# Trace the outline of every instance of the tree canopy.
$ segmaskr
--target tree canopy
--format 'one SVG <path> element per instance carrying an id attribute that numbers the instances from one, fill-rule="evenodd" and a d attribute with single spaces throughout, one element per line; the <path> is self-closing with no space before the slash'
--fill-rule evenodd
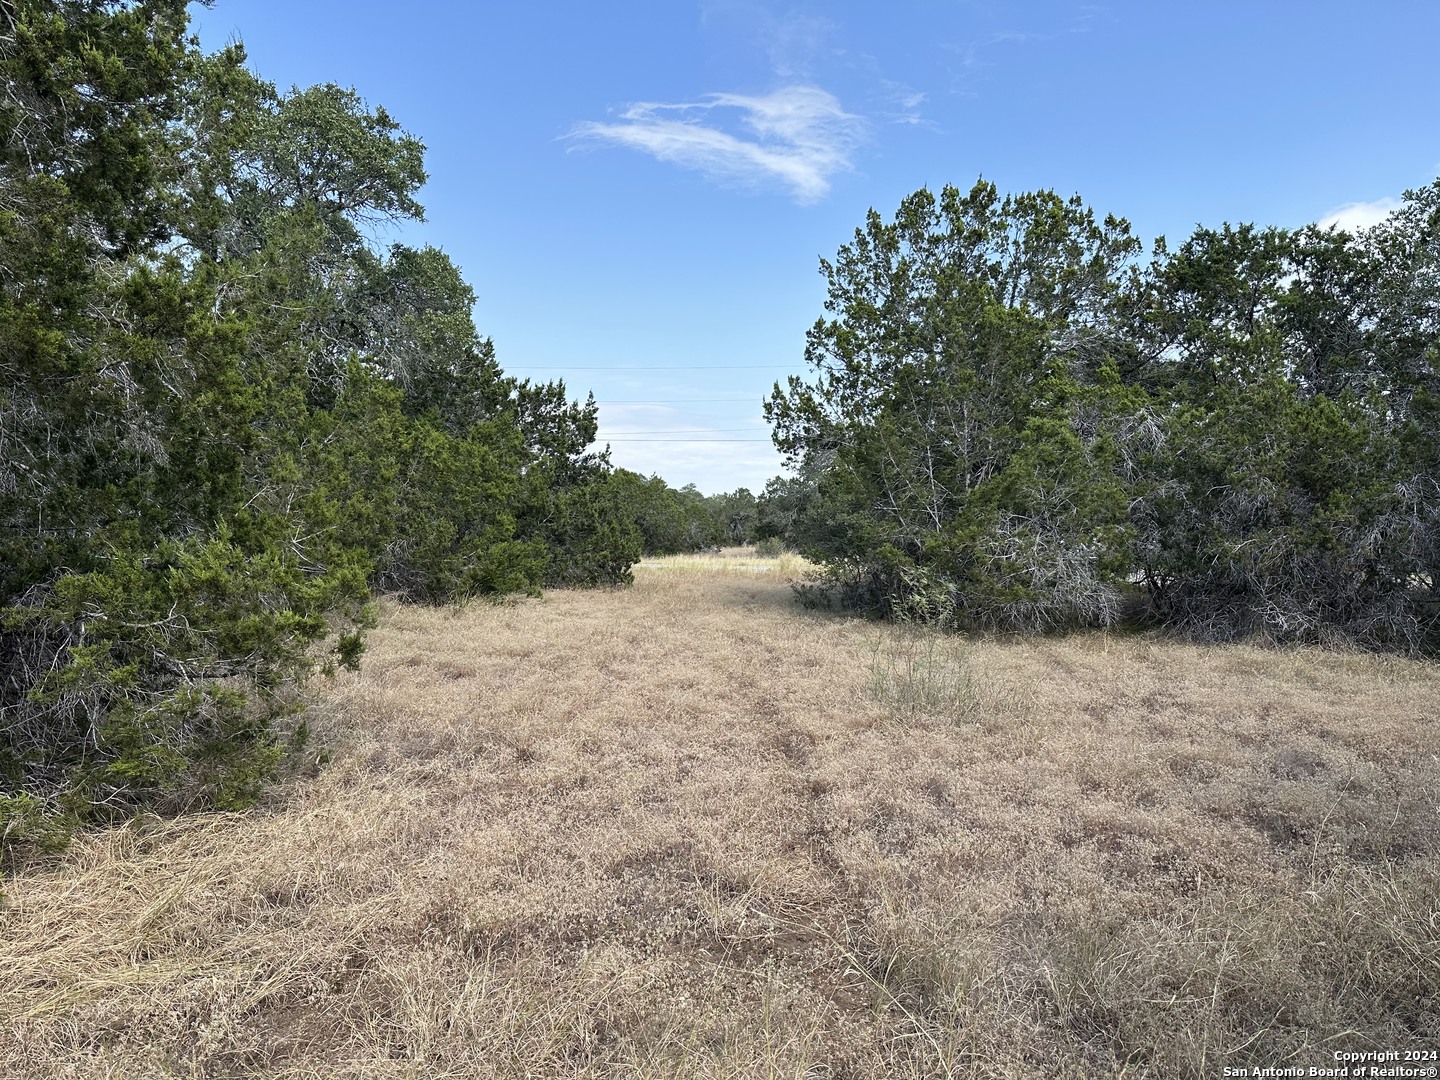
<path id="1" fill-rule="evenodd" d="M 10 849 L 59 842 L 73 825 L 153 808 L 243 805 L 304 727 L 280 722 L 296 711 L 305 673 L 358 662 L 376 589 L 434 604 L 555 584 L 623 583 L 643 542 L 605 455 L 585 452 L 596 434 L 595 402 L 574 403 L 564 385 L 507 377 L 470 317 L 474 295 L 443 251 L 379 242 L 386 226 L 421 217 L 424 145 L 354 91 L 330 85 L 281 92 L 251 72 L 238 45 L 207 55 L 189 33 L 183 0 L 19 0 L 0 9 L 0 612 L 0 831 Z"/>
<path id="2" fill-rule="evenodd" d="M 1162 239 L 1148 263 L 1124 219 L 1098 216 L 1079 199 L 1042 192 L 1004 198 L 983 180 L 970 190 L 916 191 L 888 222 L 873 212 L 833 262 L 821 262 L 828 287 L 826 314 L 807 335 L 808 376 L 775 388 L 766 411 L 796 479 L 774 481 L 774 506 L 789 506 L 778 529 L 827 568 L 817 595 L 882 614 L 950 625 L 1039 630 L 1143 619 L 1216 640 L 1259 632 L 1276 640 L 1344 640 L 1415 651 L 1437 648 L 1437 543 L 1440 347 L 1440 182 L 1410 193 L 1388 221 L 1356 236 L 1335 229 L 1202 228 L 1171 252 Z"/>

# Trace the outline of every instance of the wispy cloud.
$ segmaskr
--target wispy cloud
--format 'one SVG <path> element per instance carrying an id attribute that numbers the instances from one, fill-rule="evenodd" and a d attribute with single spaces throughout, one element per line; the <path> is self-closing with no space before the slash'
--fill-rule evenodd
<path id="1" fill-rule="evenodd" d="M 788 187 L 798 201 L 811 204 L 829 194 L 831 177 L 852 167 L 852 156 L 864 133 L 862 118 L 846 113 L 833 95 L 816 86 L 794 85 L 761 97 L 726 93 L 709 94 L 700 102 L 671 104 L 639 101 L 626 107 L 615 122 L 583 122 L 570 135 L 580 141 L 605 142 L 640 150 L 664 161 L 700 171 L 713 178 L 751 184 L 778 181 Z M 722 129 L 721 121 L 737 116 L 743 136 Z"/>
<path id="2" fill-rule="evenodd" d="M 1032 33 L 1015 31 L 997 31 L 981 39 L 958 44 L 942 43 L 941 48 L 958 56 L 960 67 L 965 70 L 992 67 L 994 62 L 984 59 L 984 55 L 996 46 L 1015 43 L 1023 43 L 1039 40 L 1047 40 L 1057 35 L 1040 35 Z"/>
<path id="3" fill-rule="evenodd" d="M 817 66 L 845 51 L 836 44 L 839 26 L 827 17 L 799 10 L 777 11 L 774 5 L 760 0 L 705 0 L 700 5 L 701 23 L 711 29 L 738 34 L 749 49 L 766 56 L 774 75 L 788 81 L 812 81 Z"/>
<path id="4" fill-rule="evenodd" d="M 745 486 L 758 494 L 768 479 L 782 472 L 782 458 L 769 439 L 770 430 L 756 408 L 753 413 L 747 411 L 729 424 L 713 425 L 672 407 L 661 405 L 628 405 L 616 403 L 602 407 L 595 448 L 610 446 L 613 463 L 646 476 L 657 474 L 678 487 L 683 482 L 694 482 L 702 491 L 712 494 Z"/>
<path id="5" fill-rule="evenodd" d="M 1112 21 L 1110 10 L 1102 5 L 1082 4 L 1063 22 L 1029 30 L 1001 29 L 975 39 L 958 43 L 941 43 L 940 48 L 958 57 L 951 68 L 952 92 L 965 97 L 979 96 L 973 87 L 988 78 L 989 69 L 1001 66 L 996 53 L 1012 54 L 1015 48 L 1032 48 L 1062 41 L 1074 35 L 1090 34 L 1099 20 Z"/>
<path id="6" fill-rule="evenodd" d="M 762 38 L 772 67 L 780 78 L 808 78 L 817 58 L 830 51 L 829 40 L 835 33 L 835 23 L 822 17 L 793 13 L 784 17 L 767 16 L 763 21 Z"/>
<path id="7" fill-rule="evenodd" d="M 912 126 L 934 126 L 921 114 L 920 107 L 928 100 L 928 94 L 906 84 L 881 78 L 880 84 L 889 108 L 887 118 L 892 122 Z"/>
<path id="8" fill-rule="evenodd" d="M 1372 201 L 1347 203 L 1332 210 L 1316 223 L 1322 228 L 1336 227 L 1347 232 L 1354 232 L 1369 228 L 1379 223 L 1395 210 L 1400 208 L 1402 204 L 1400 198 L 1387 197 Z"/>

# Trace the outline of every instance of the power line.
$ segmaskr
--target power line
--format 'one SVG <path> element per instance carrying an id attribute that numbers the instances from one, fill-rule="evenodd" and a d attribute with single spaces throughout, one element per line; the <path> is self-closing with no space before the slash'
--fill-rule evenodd
<path id="1" fill-rule="evenodd" d="M 634 444 L 639 443 L 678 443 L 682 444 L 705 443 L 771 443 L 772 439 L 737 439 L 733 438 L 715 439 L 654 439 L 624 438 L 620 439 L 598 438 L 594 442 L 610 442 Z"/>
<path id="2" fill-rule="evenodd" d="M 603 371 L 607 372 L 650 371 L 772 370 L 783 365 L 768 364 L 766 365 L 674 365 L 617 367 L 611 366 L 547 365 L 507 365 L 505 370 L 558 371 Z"/>
<path id="3" fill-rule="evenodd" d="M 725 398 L 712 397 L 693 399 L 597 399 L 596 404 L 600 405 L 611 404 L 663 404 L 686 403 L 755 403 L 763 399 L 746 396 L 748 397 Z"/>
<path id="4" fill-rule="evenodd" d="M 665 434 L 706 434 L 714 432 L 757 431 L 764 430 L 754 425 L 740 428 L 715 428 L 711 427 L 696 429 L 661 429 L 629 431 L 629 430 L 611 432 L 610 434 L 624 436 L 643 436 Z"/>

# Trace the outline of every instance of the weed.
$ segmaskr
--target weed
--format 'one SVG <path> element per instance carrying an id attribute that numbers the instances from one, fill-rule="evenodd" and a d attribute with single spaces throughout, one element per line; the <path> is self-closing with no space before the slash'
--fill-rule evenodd
<path id="1" fill-rule="evenodd" d="M 888 628 L 876 639 L 870 665 L 869 691 L 872 697 L 901 720 L 938 719 L 959 723 L 975 719 L 981 707 L 977 685 L 963 642 L 953 635 L 902 628 Z"/>

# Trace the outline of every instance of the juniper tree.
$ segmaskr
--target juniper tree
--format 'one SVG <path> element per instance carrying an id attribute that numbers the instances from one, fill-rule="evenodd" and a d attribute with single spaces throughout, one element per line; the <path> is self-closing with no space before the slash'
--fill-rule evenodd
<path id="1" fill-rule="evenodd" d="M 938 197 L 923 189 L 904 200 L 891 223 L 873 211 L 833 262 L 823 262 L 830 318 L 818 320 L 806 338 L 811 376 L 776 388 L 766 408 L 778 444 L 794 465 L 816 474 L 825 527 L 809 534 L 806 550 L 827 563 L 845 600 L 890 614 L 938 621 L 1035 627 L 1114 620 L 1125 563 L 1126 507 L 1111 433 L 1117 413 L 1138 407 L 1121 393 L 1116 364 L 1130 362 L 1128 343 L 1119 332 L 1117 308 L 1137 245 L 1124 221 L 1097 218 L 1083 203 L 1044 192 L 1001 199 L 993 185 L 981 181 L 968 194 L 947 186 Z"/>
<path id="2" fill-rule="evenodd" d="M 534 591 L 547 578 L 623 581 L 640 548 L 606 492 L 608 461 L 585 450 L 595 436 L 595 404 L 570 402 L 563 384 L 532 384 L 507 377 L 470 317 L 474 296 L 443 252 L 379 242 L 384 225 L 418 217 L 424 146 L 355 92 L 328 85 L 282 94 L 249 71 L 238 46 L 207 56 L 190 35 L 180 0 L 26 0 L 0 6 L 0 713 L 0 833 L 6 846 L 57 841 L 74 822 L 191 805 L 240 806 L 274 768 L 307 671 L 358 662 L 374 587 L 442 603 L 485 592 Z"/>

